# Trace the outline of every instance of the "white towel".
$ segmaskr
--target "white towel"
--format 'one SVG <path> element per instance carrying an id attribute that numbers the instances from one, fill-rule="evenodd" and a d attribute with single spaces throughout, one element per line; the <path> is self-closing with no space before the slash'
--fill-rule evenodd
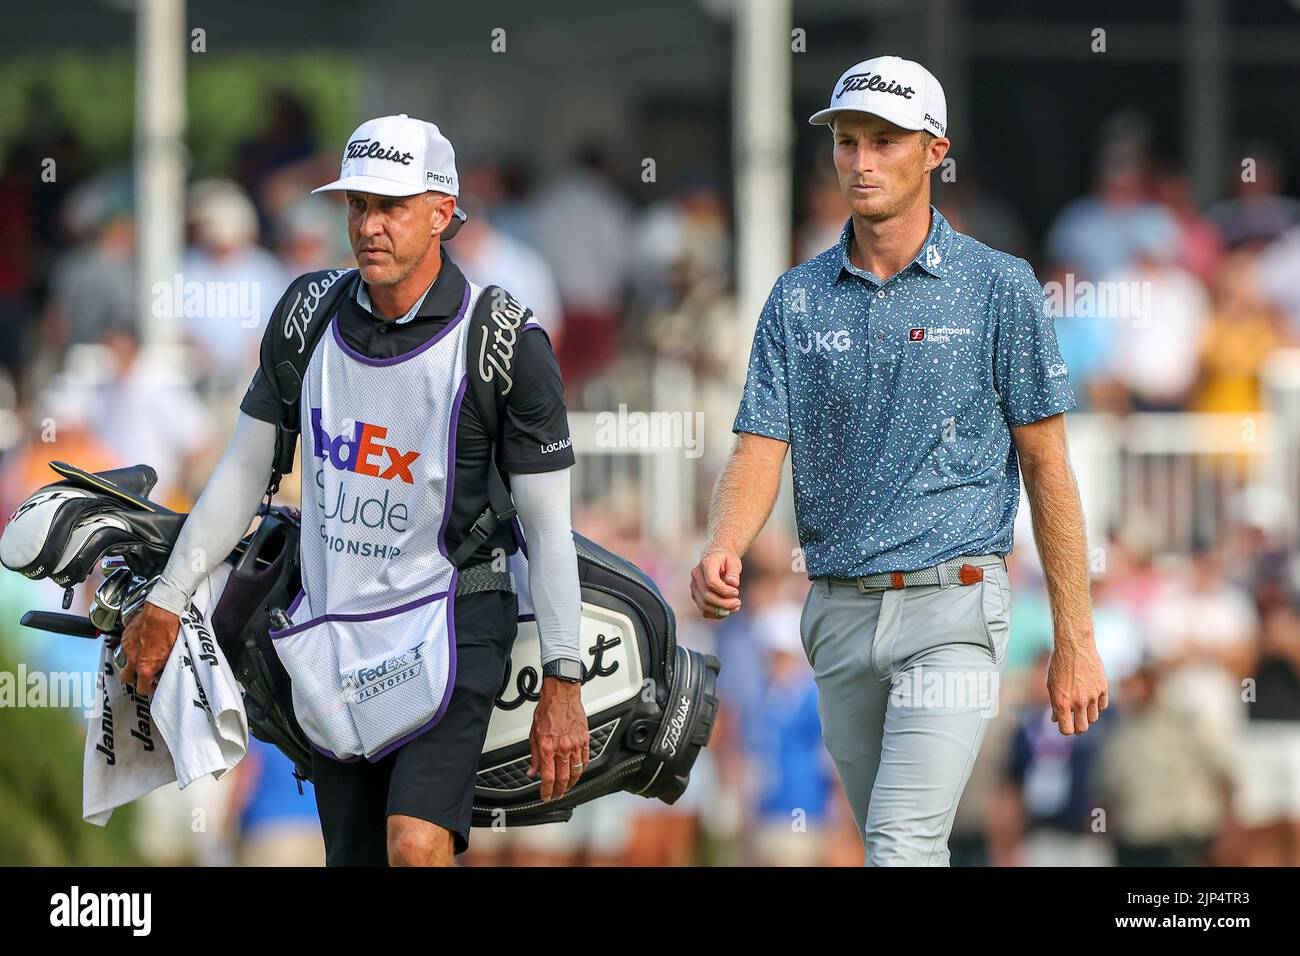
<path id="1" fill-rule="evenodd" d="M 180 633 L 152 698 L 141 697 L 121 681 L 106 643 L 102 649 L 98 686 L 102 705 L 90 721 L 83 770 L 83 819 L 99 826 L 106 824 L 113 810 L 169 782 L 177 781 L 181 789 L 210 773 L 217 780 L 242 760 L 248 746 L 248 727 L 240 689 L 207 621 L 207 613 L 215 606 L 230 574 L 230 565 L 223 563 L 199 586 L 181 619 Z"/>

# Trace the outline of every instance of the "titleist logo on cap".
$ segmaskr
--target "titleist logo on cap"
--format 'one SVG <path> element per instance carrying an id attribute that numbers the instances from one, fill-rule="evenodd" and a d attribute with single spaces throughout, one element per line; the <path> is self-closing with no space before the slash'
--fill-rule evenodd
<path id="1" fill-rule="evenodd" d="M 894 81 L 885 79 L 880 74 L 864 73 L 849 75 L 843 78 L 843 87 L 835 94 L 836 98 L 843 97 L 846 93 L 864 89 L 879 92 L 889 93 L 901 96 L 905 99 L 911 99 L 915 90 L 910 86 L 903 87 Z"/>
<path id="2" fill-rule="evenodd" d="M 390 147 L 385 147 L 378 140 L 364 139 L 350 141 L 346 146 L 346 159 L 369 158 L 382 159 L 398 163 L 405 166 L 410 165 L 414 157 L 411 152 L 400 152 Z"/>

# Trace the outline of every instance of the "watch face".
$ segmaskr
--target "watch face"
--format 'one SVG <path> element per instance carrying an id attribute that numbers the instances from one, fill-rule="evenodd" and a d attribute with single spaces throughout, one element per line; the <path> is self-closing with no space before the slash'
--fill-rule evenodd
<path id="1" fill-rule="evenodd" d="M 581 680 L 581 665 L 578 661 L 566 659 L 549 662 L 545 669 L 546 676 L 554 676 L 563 680 L 575 682 Z"/>

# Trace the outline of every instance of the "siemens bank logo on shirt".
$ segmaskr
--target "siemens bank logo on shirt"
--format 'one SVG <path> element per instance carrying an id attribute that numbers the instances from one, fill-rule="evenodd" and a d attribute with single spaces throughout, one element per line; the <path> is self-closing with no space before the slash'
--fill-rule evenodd
<path id="1" fill-rule="evenodd" d="M 913 343 L 927 342 L 932 343 L 949 343 L 955 338 L 969 336 L 973 333 L 971 327 L 961 327 L 939 326 L 937 327 L 914 327 L 909 329 L 909 341 Z"/>
<path id="2" fill-rule="evenodd" d="M 846 352 L 853 346 L 849 330 L 835 330 L 837 331 L 816 332 L 812 331 L 799 335 L 796 339 L 796 343 L 800 351 L 804 354 Z"/>
<path id="3" fill-rule="evenodd" d="M 420 455 L 419 451 L 403 451 L 381 442 L 387 435 L 387 427 L 359 421 L 353 422 L 352 436 L 332 435 L 323 427 L 321 409 L 315 407 L 310 410 L 315 457 L 326 461 L 336 469 L 388 480 L 398 479 L 408 484 L 414 484 L 411 465 Z"/>

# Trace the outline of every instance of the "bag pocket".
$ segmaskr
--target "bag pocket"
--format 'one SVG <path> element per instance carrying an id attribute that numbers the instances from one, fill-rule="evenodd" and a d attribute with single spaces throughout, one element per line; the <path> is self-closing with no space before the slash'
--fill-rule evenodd
<path id="1" fill-rule="evenodd" d="M 399 608 L 365 614 L 331 614 L 270 634 L 292 682 L 295 712 L 306 733 L 318 747 L 341 757 L 362 755 L 373 762 L 437 722 L 445 711 L 454 679 L 454 647 L 448 627 L 449 605 L 445 591 Z"/>
<path id="2" fill-rule="evenodd" d="M 320 618 L 269 632 L 272 646 L 290 678 L 293 711 L 303 731 L 316 748 L 337 758 L 355 757 L 362 752 L 361 742 L 341 687 L 339 660 L 330 619 Z"/>
<path id="3" fill-rule="evenodd" d="M 454 647 L 447 618 L 452 609 L 445 593 L 424 600 L 397 613 L 391 611 L 332 622 L 340 666 L 339 680 L 366 758 L 374 761 L 440 721 L 449 701 L 454 680 Z"/>

